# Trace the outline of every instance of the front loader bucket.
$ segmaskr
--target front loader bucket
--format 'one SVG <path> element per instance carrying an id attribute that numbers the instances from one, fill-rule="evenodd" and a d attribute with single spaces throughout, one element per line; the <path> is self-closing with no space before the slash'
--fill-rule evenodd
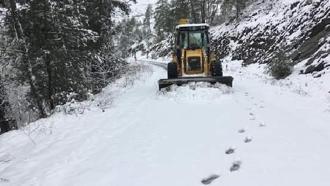
<path id="1" fill-rule="evenodd" d="M 229 76 L 222 76 L 220 77 L 190 77 L 171 79 L 163 79 L 159 80 L 158 85 L 159 83 L 159 90 L 166 88 L 172 85 L 177 85 L 179 86 L 190 83 L 191 82 L 207 82 L 213 84 L 217 83 L 224 84 L 230 87 L 232 87 L 233 83 L 233 77 Z"/>

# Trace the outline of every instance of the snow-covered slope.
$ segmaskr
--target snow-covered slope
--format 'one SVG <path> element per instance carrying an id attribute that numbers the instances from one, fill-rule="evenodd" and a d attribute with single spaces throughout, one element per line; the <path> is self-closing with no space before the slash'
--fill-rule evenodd
<path id="1" fill-rule="evenodd" d="M 235 84 L 233 89 L 218 85 L 210 88 L 207 84 L 192 84 L 181 87 L 174 87 L 168 92 L 158 92 L 157 80 L 166 76 L 166 71 L 159 67 L 141 63 L 134 66 L 140 74 L 126 76 L 105 90 L 92 101 L 81 103 L 83 110 L 72 110 L 73 115 L 66 115 L 61 112 L 47 119 L 41 120 L 22 130 L 10 132 L 0 137 L 0 185 L 8 186 L 25 185 L 56 186 L 91 185 L 106 186 L 200 186 L 203 179 L 215 174 L 221 177 L 213 181 L 212 185 L 235 186 L 239 185 L 252 186 L 290 186 L 294 185 L 305 186 L 329 186 L 330 159 L 330 95 L 313 87 L 299 91 L 294 86 L 274 83 L 266 75 L 262 75 L 262 66 L 254 65 L 242 69 L 240 61 L 225 63 L 226 74 L 235 75 Z"/>
<path id="2" fill-rule="evenodd" d="M 245 64 L 258 63 L 269 63 L 273 58 L 275 53 L 280 49 L 287 53 L 290 58 L 296 63 L 303 63 L 299 66 L 302 73 L 314 73 L 315 78 L 321 76 L 325 73 L 329 73 L 330 69 L 330 59 L 329 55 L 330 47 L 330 36 L 329 32 L 330 24 L 330 0 L 261 0 L 254 3 L 246 9 L 241 20 L 221 25 L 212 29 L 215 41 L 214 46 L 222 57 L 232 53 L 233 59 L 243 59 Z"/>

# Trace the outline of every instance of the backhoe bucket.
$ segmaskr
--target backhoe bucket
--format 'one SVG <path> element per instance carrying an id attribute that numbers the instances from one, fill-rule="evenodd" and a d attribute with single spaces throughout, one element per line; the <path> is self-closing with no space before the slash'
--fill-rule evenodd
<path id="1" fill-rule="evenodd" d="M 191 82 L 207 82 L 213 84 L 218 83 L 226 85 L 230 87 L 232 87 L 233 83 L 233 77 L 229 76 L 222 76 L 220 77 L 190 77 L 171 79 L 163 79 L 159 80 L 158 85 L 159 83 L 159 90 L 166 88 L 172 85 L 177 85 L 179 86 L 190 83 Z"/>

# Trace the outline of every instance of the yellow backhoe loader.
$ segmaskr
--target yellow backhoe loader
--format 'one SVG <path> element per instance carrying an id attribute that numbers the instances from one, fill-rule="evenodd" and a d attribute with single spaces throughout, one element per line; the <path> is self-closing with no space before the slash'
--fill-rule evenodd
<path id="1" fill-rule="evenodd" d="M 219 60 L 217 60 L 213 52 L 212 53 L 210 48 L 209 33 L 209 24 L 190 24 L 180 21 L 181 23 L 176 28 L 175 50 L 173 53 L 172 62 L 168 63 L 167 67 L 167 71 L 168 79 L 162 79 L 158 81 L 160 90 L 175 84 L 179 86 L 191 82 L 208 82 L 213 84 L 218 83 L 224 84 L 231 87 L 233 83 L 233 77 L 229 76 L 223 76 L 222 62 Z"/>

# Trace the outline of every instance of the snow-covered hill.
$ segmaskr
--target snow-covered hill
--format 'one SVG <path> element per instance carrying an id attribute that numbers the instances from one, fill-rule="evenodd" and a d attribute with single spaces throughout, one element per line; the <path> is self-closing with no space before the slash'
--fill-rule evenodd
<path id="1" fill-rule="evenodd" d="M 226 73 L 235 76 L 235 85 L 233 89 L 219 85 L 214 87 L 204 84 L 192 84 L 181 87 L 174 87 L 168 92 L 158 92 L 157 80 L 166 76 L 166 71 L 159 67 L 141 63 L 132 65 L 139 74 L 130 74 L 119 80 L 91 101 L 81 103 L 79 109 L 67 109 L 66 114 L 60 112 L 47 119 L 40 120 L 21 130 L 9 132 L 0 137 L 0 185 L 9 186 L 23 185 L 58 186 L 74 185 L 85 186 L 97 185 L 134 186 L 201 186 L 202 179 L 205 184 L 210 175 L 220 176 L 211 184 L 231 186 L 244 185 L 290 186 L 294 185 L 305 186 L 315 185 L 320 186 L 329 186 L 330 152 L 330 96 L 314 87 L 304 94 L 293 87 L 274 83 L 266 76 L 262 76 L 262 66 L 254 65 L 242 69 L 240 61 L 226 63 Z"/>
<path id="2" fill-rule="evenodd" d="M 269 63 L 273 58 L 278 49 L 284 50 L 288 55 L 296 64 L 300 63 L 298 66 L 302 73 L 313 73 L 315 77 L 319 77 L 326 73 L 330 73 L 330 34 L 329 30 L 330 26 L 330 0 L 260 0 L 253 4 L 245 10 L 242 20 L 221 25 L 212 29 L 215 41 L 214 46 L 221 56 L 232 55 L 234 59 L 243 59 L 245 64 L 258 63 Z"/>

